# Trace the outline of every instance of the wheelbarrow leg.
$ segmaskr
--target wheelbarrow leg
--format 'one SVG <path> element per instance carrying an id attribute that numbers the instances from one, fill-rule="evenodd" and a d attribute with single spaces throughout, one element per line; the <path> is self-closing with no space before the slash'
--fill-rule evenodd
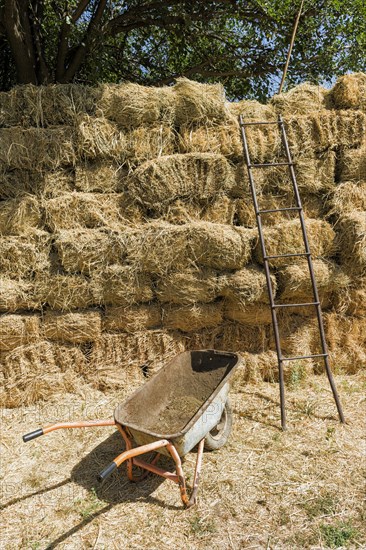
<path id="1" fill-rule="evenodd" d="M 188 508 L 192 506 L 196 503 L 196 498 L 198 487 L 200 472 L 202 464 L 202 460 L 204 444 L 204 439 L 198 444 L 197 458 L 195 470 L 194 480 L 192 493 L 190 498 L 188 498 L 186 487 L 185 479 L 183 471 L 180 457 L 174 445 L 170 444 L 167 445 L 167 448 L 173 459 L 176 465 L 176 472 L 178 476 L 178 480 L 182 502 Z"/>
<path id="2" fill-rule="evenodd" d="M 130 457 L 127 461 L 127 474 L 130 481 L 135 482 L 140 482 L 148 476 L 150 472 L 147 470 L 140 475 L 136 477 L 133 473 L 133 466 L 134 460 Z M 125 442 L 126 450 L 129 451 L 133 448 L 133 441 L 131 437 L 129 437 L 127 433 L 120 424 L 117 423 L 117 428 L 119 431 Z M 159 456 L 158 452 L 149 465 L 154 465 L 158 462 Z"/>

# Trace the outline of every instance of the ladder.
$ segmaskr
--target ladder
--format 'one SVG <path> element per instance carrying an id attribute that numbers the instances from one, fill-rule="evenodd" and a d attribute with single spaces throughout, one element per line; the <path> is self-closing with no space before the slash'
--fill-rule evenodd
<path id="1" fill-rule="evenodd" d="M 252 122 L 244 122 L 242 115 L 239 115 L 239 121 L 243 146 L 243 154 L 247 168 L 251 193 L 254 205 L 257 225 L 262 253 L 272 317 L 272 322 L 278 361 L 280 394 L 281 420 L 282 429 L 286 430 L 286 417 L 283 362 L 314 358 L 323 358 L 326 372 L 336 405 L 340 421 L 344 424 L 345 420 L 341 405 L 330 367 L 319 296 L 317 288 L 306 228 L 303 209 L 299 193 L 294 167 L 288 143 L 284 122 L 280 115 L 278 121 Z M 295 307 L 314 306 L 316 310 L 321 346 L 322 353 L 292 357 L 284 357 L 281 350 L 280 335 L 277 314 L 278 310 L 288 307 L 297 308 Z M 307 258 L 313 294 L 314 301 L 306 303 L 285 304 L 275 303 L 270 273 L 269 261 L 276 258 L 295 258 L 302 257 Z M 274 212 L 297 212 L 299 216 L 305 251 L 301 253 L 297 253 L 273 255 L 267 255 L 263 232 L 262 219 L 265 215 Z M 257 193 L 252 171 L 258 169 L 265 168 L 274 166 L 288 166 L 295 198 L 295 206 L 283 208 L 260 210 L 258 202 Z M 277 124 L 280 130 L 282 143 L 286 157 L 285 162 L 263 163 L 252 163 L 250 159 L 246 130 L 246 126 L 272 125 Z"/>

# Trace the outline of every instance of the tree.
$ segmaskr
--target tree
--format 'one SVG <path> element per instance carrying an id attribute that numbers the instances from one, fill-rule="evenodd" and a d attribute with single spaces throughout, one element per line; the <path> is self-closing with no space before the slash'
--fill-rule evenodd
<path id="1" fill-rule="evenodd" d="M 290 0 L 208 0 L 204 2 L 185 0 L 117 0 L 0 0 L 0 83 L 3 90 L 17 83 L 43 84 L 53 82 L 65 83 L 74 81 L 86 83 L 128 80 L 145 84 L 160 85 L 172 83 L 178 75 L 202 81 L 222 80 L 231 97 L 249 96 L 263 98 L 273 91 L 282 71 L 298 5 Z M 365 70 L 366 36 L 366 8 L 363 0 L 306 0 L 299 27 L 289 71 L 289 83 L 304 80 L 323 81 L 350 70 Z"/>

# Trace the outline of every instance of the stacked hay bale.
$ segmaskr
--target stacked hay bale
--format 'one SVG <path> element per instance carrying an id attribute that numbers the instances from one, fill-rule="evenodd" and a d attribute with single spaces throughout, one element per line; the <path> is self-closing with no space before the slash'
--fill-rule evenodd
<path id="1" fill-rule="evenodd" d="M 172 88 L 147 88 L 134 84 L 100 86 L 95 89 L 71 84 L 45 87 L 22 86 L 0 95 L 0 312 L 2 399 L 7 407 L 32 403 L 55 392 L 72 390 L 85 381 L 103 389 L 113 387 L 128 392 L 162 364 L 184 349 L 216 347 L 245 353 L 245 366 L 238 379 L 275 378 L 276 367 L 265 277 L 241 145 L 237 113 L 251 120 L 274 120 L 280 113 L 285 118 L 301 191 L 330 347 L 337 369 L 353 372 L 365 364 L 365 208 L 365 138 L 366 118 L 364 100 L 365 75 L 347 75 L 330 92 L 307 84 L 272 99 L 267 106 L 251 100 L 227 104 L 221 85 L 204 85 L 180 78 Z M 289 308 L 279 317 L 284 353 L 315 352 L 319 346 L 314 311 Z M 273 261 L 273 287 L 278 301 L 312 301 L 307 268 L 302 261 Z M 301 231 L 295 215 L 271 212 L 263 222 L 270 255 L 302 251 Z M 260 208 L 269 209 L 291 206 L 291 183 L 284 169 L 259 170 L 256 179 Z M 253 162 L 271 162 L 281 154 L 281 141 L 277 126 L 248 127 L 248 141 Z M 310 362 L 305 368 L 294 365 L 285 373 L 289 382 L 318 366 Z"/>

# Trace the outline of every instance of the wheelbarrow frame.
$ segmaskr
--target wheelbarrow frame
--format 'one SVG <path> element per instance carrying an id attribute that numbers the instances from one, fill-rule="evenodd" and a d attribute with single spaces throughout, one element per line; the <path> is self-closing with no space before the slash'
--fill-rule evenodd
<path id="1" fill-rule="evenodd" d="M 221 381 L 215 388 L 196 413 L 179 432 L 172 434 L 159 434 L 145 429 L 132 423 L 119 421 L 123 407 L 145 391 L 151 382 L 158 377 L 164 377 L 164 370 L 171 368 L 174 359 L 157 372 L 148 382 L 129 397 L 115 410 L 114 419 L 92 420 L 73 422 L 59 422 L 31 432 L 23 436 L 23 441 L 26 442 L 56 430 L 104 426 L 115 426 L 124 440 L 126 450 L 116 457 L 97 477 L 98 482 L 103 481 L 123 463 L 127 462 L 127 474 L 130 481 L 137 482 L 142 480 L 151 472 L 179 485 L 181 499 L 185 507 L 189 507 L 195 504 L 200 476 L 205 438 L 208 434 L 219 422 L 226 404 L 229 387 L 229 379 L 241 362 L 241 358 L 237 354 L 212 350 L 198 350 L 198 352 L 183 352 L 179 357 L 186 354 L 197 353 L 212 354 L 212 357 L 230 358 L 232 362 Z M 189 496 L 182 466 L 181 457 L 197 446 L 197 456 L 192 489 Z M 174 460 L 176 473 L 165 470 L 156 465 L 161 454 L 169 455 Z M 148 462 L 137 457 L 150 452 L 156 452 L 155 458 Z M 139 476 L 134 475 L 133 470 L 134 466 L 145 471 Z M 132 445 L 134 441 L 139 444 L 136 448 Z M 211 406 L 211 414 L 207 413 Z"/>

